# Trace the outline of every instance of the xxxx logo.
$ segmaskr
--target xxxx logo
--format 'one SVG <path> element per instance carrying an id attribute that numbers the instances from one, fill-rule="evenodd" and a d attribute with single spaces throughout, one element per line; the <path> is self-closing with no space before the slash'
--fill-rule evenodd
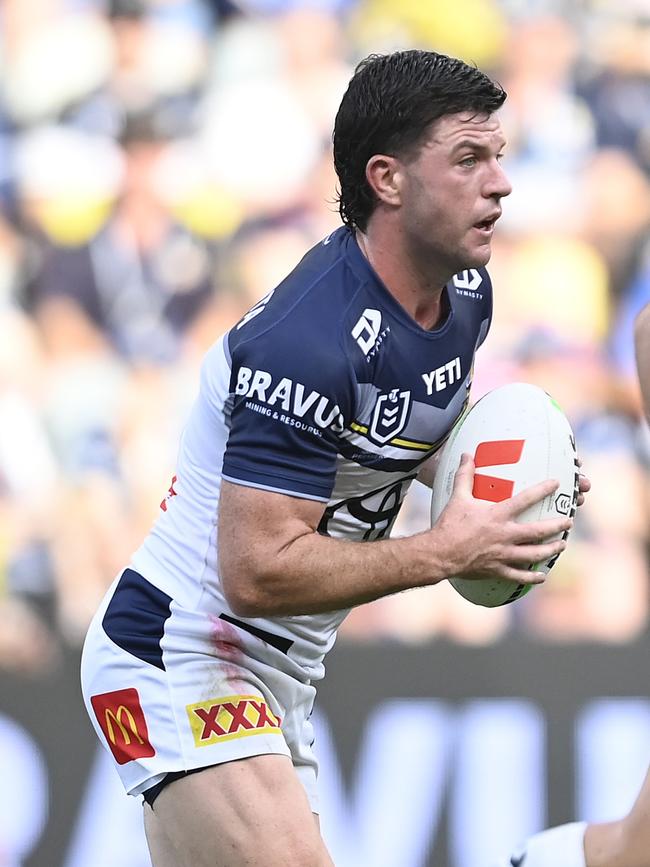
<path id="1" fill-rule="evenodd" d="M 478 445 L 475 452 L 474 459 L 476 468 L 510 465 L 518 463 L 521 457 L 525 440 L 502 440 L 483 442 Z M 511 497 L 514 489 L 514 482 L 494 476 L 476 473 L 474 477 L 473 492 L 474 498 L 495 502 L 500 502 Z"/>
<path id="2" fill-rule="evenodd" d="M 282 721 L 270 709 L 264 700 L 258 696 L 230 696 L 188 705 L 186 708 L 196 747 L 214 744 L 218 742 L 263 733 L 281 733 L 280 725 Z"/>

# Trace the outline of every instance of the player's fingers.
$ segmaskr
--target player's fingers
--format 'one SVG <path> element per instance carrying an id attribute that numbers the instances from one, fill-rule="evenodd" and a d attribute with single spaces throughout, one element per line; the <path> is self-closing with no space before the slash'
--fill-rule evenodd
<path id="1" fill-rule="evenodd" d="M 578 493 L 576 499 L 576 506 L 578 507 L 582 506 L 585 500 L 585 496 L 584 495 L 590 491 L 592 486 L 590 479 L 585 475 L 579 472 L 578 481 Z"/>
<path id="2" fill-rule="evenodd" d="M 566 541 L 561 539 L 537 545 L 522 545 L 514 547 L 512 557 L 508 556 L 508 560 L 515 565 L 521 564 L 542 563 L 547 561 L 563 552 L 566 548 Z"/>
<path id="3" fill-rule="evenodd" d="M 578 478 L 578 494 L 576 498 L 576 506 L 579 507 L 583 505 L 585 500 L 584 494 L 588 493 L 591 489 L 591 482 L 587 476 L 583 473 L 579 471 Z M 580 470 L 583 464 L 581 457 L 576 457 L 576 464 L 579 470 Z"/>
<path id="4" fill-rule="evenodd" d="M 508 500 L 503 502 L 510 515 L 517 515 L 521 513 L 531 506 L 541 501 L 554 492 L 559 486 L 559 482 L 553 479 L 549 479 L 525 489 Z"/>
<path id="5" fill-rule="evenodd" d="M 573 526 L 573 519 L 566 517 L 559 517 L 547 519 L 526 524 L 517 524 L 513 531 L 514 540 L 519 544 L 530 543 L 540 543 L 552 537 L 560 535 L 567 531 L 571 530 Z"/>
<path id="6" fill-rule="evenodd" d="M 462 492 L 471 495 L 475 468 L 473 459 L 471 455 L 467 453 L 463 453 L 460 460 L 459 467 L 455 474 L 452 494 Z"/>
<path id="7" fill-rule="evenodd" d="M 520 569 L 513 565 L 506 565 L 504 564 L 499 571 L 499 577 L 524 585 L 535 585 L 544 583 L 546 579 L 546 574 L 540 571 L 525 569 Z"/>

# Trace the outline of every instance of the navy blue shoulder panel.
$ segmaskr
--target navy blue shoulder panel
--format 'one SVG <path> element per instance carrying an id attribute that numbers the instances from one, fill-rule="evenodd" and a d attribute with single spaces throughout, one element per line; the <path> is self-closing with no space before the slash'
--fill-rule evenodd
<path id="1" fill-rule="evenodd" d="M 231 362 L 230 391 L 234 398 L 230 420 L 231 427 L 223 467 L 223 478 L 269 489 L 295 493 L 315 499 L 327 500 L 334 484 L 339 437 L 355 414 L 356 388 L 354 374 L 342 336 L 342 314 L 358 290 L 359 281 L 348 267 L 346 255 L 347 230 L 341 229 L 311 250 L 288 277 L 272 292 L 263 298 L 228 334 L 228 345 Z"/>

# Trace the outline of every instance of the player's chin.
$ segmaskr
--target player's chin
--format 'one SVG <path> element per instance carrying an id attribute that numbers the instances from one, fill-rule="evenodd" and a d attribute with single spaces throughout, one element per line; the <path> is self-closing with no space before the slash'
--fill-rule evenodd
<path id="1" fill-rule="evenodd" d="M 467 249 L 465 259 L 465 268 L 478 268 L 486 266 L 491 258 L 492 252 L 491 243 L 488 241 L 482 243 L 473 245 Z"/>

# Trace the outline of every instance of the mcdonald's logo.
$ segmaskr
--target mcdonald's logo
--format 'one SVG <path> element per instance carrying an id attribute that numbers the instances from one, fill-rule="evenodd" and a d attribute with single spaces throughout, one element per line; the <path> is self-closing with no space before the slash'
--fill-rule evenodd
<path id="1" fill-rule="evenodd" d="M 478 443 L 474 456 L 475 468 L 517 464 L 521 458 L 525 440 L 502 440 Z M 480 499 L 492 502 L 500 502 L 511 497 L 515 482 L 497 477 L 483 474 L 475 473 L 472 493 L 474 498 Z"/>
<path id="2" fill-rule="evenodd" d="M 115 713 L 109 709 L 105 709 L 105 720 L 110 742 L 114 745 L 118 742 L 114 731 L 114 724 L 118 727 L 121 734 L 122 742 L 127 746 L 131 744 L 131 736 L 137 739 L 141 745 L 143 741 L 138 732 L 134 717 L 130 710 L 123 705 L 120 705 Z M 128 722 L 128 726 L 124 724 L 124 716 Z"/>
<path id="3" fill-rule="evenodd" d="M 91 703 L 100 727 L 105 737 L 108 746 L 118 764 L 124 764 L 135 759 L 155 756 L 155 750 L 150 742 L 146 723 L 138 692 L 134 687 L 96 695 L 91 697 Z"/>

